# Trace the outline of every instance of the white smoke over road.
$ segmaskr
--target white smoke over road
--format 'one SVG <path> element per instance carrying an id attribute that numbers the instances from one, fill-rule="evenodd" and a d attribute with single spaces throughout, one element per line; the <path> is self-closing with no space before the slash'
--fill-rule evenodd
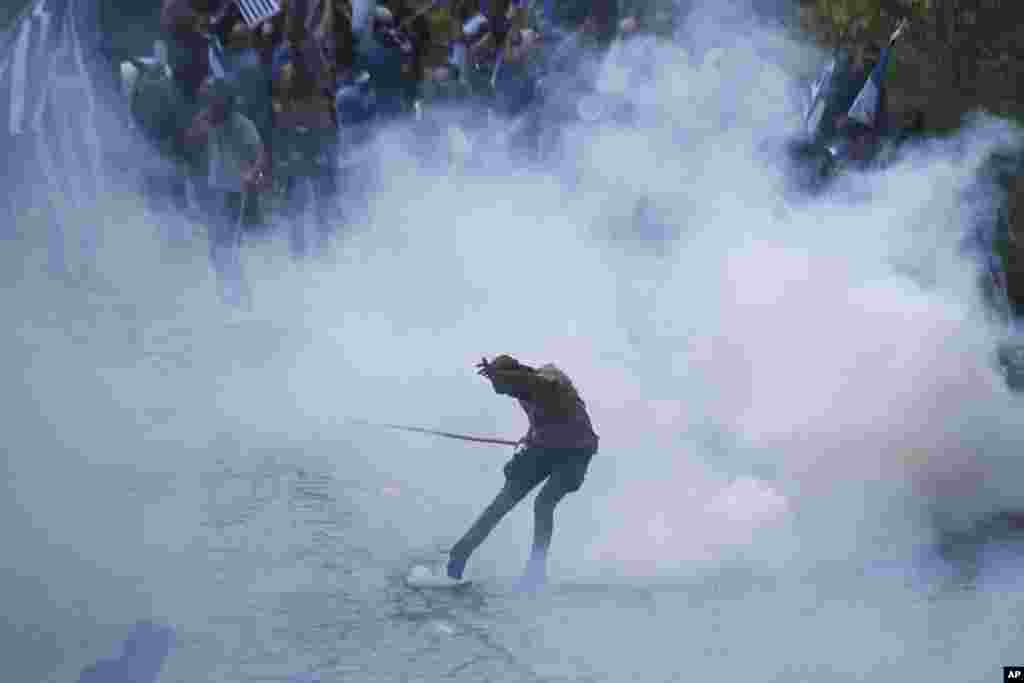
<path id="1" fill-rule="evenodd" d="M 819 56 L 769 27 L 698 11 L 684 28 L 689 48 L 657 44 L 654 80 L 631 91 L 641 122 L 637 129 L 588 131 L 577 162 L 551 172 L 489 169 L 487 175 L 423 173 L 394 144 L 381 144 L 383 174 L 365 225 L 355 226 L 322 261 L 291 265 L 282 240 L 248 242 L 244 252 L 257 303 L 253 314 L 238 316 L 218 305 L 201 240 L 171 255 L 134 204 L 111 201 L 92 289 L 62 287 L 39 274 L 41 236 L 25 216 L 7 253 L 5 376 L 11 377 L 4 448 L 9 495 L 4 497 L 5 599 L 12 623 L 39 624 L 55 633 L 59 650 L 90 624 L 119 624 L 148 612 L 193 628 L 217 610 L 218 589 L 204 568 L 202 476 L 218 461 L 242 471 L 268 461 L 327 471 L 370 492 L 352 500 L 376 556 L 399 564 L 410 549 L 452 542 L 498 489 L 506 451 L 348 425 L 348 417 L 517 439 L 526 417 L 473 373 L 479 356 L 511 353 L 529 363 L 555 362 L 571 376 L 587 402 L 602 441 L 585 486 L 558 508 L 551 572 L 557 578 L 630 584 L 685 582 L 723 568 L 742 567 L 775 576 L 776 589 L 723 604 L 722 632 L 686 635 L 687 660 L 761 659 L 776 680 L 807 680 L 792 661 L 803 653 L 823 671 L 842 662 L 851 678 L 891 668 L 904 651 L 923 657 L 967 619 L 952 670 L 977 678 L 1004 659 L 1013 637 L 991 638 L 1020 598 L 985 590 L 960 607 L 944 604 L 931 622 L 897 580 L 860 585 L 854 574 L 884 555 L 911 566 L 916 548 L 931 541 L 933 517 L 964 523 L 992 509 L 1019 504 L 1020 407 L 993 370 L 994 330 L 977 293 L 976 266 L 961 254 L 960 241 L 991 197 L 962 199 L 985 157 L 1012 133 L 988 119 L 969 124 L 950 141 L 924 146 L 886 172 L 845 177 L 827 196 L 813 200 L 790 198 L 774 141 L 800 118 L 791 80 Z M 474 556 L 469 574 L 508 577 L 518 571 L 528 549 L 531 508 L 527 500 Z M 588 667 L 621 681 L 630 673 L 600 653 L 613 637 L 580 623 L 567 630 L 550 615 L 534 615 L 553 647 L 590 657 Z M 641 681 L 670 679 L 673 627 L 610 611 L 606 620 L 648 635 Z M 291 532 L 282 520 L 261 541 L 267 553 L 283 558 Z M 809 594 L 801 579 L 833 566 L 836 583 Z M 65 665 L 79 668 L 93 642 Z M 821 633 L 835 633 L 847 646 L 828 645 Z"/>

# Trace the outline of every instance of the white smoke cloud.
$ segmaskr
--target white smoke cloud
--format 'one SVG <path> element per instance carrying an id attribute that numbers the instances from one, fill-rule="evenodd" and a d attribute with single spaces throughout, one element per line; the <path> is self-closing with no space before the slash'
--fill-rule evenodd
<path id="1" fill-rule="evenodd" d="M 10 612 L 70 634 L 85 623 L 117 624 L 148 611 L 194 625 L 232 599 L 204 570 L 202 477 L 219 460 L 242 471 L 269 461 L 331 471 L 339 480 L 361 482 L 365 495 L 350 494 L 374 554 L 400 564 L 413 549 L 452 542 L 499 488 L 506 451 L 352 426 L 349 417 L 516 438 L 525 430 L 525 416 L 473 374 L 479 356 L 510 352 L 530 363 L 555 362 L 572 377 L 589 406 L 602 442 L 585 486 L 559 506 L 551 572 L 558 578 L 682 581 L 722 566 L 755 566 L 783 577 L 778 600 L 762 593 L 751 609 L 780 612 L 793 632 L 809 637 L 819 630 L 785 608 L 785 599 L 811 600 L 794 579 L 826 560 L 863 565 L 894 541 L 901 561 L 930 536 L 929 514 L 966 521 L 995 507 L 1018 504 L 1019 406 L 991 367 L 995 335 L 976 293 L 975 267 L 960 254 L 958 242 L 982 207 L 962 199 L 981 162 L 1010 133 L 990 120 L 972 123 L 946 143 L 931 143 L 885 172 L 843 178 L 829 195 L 812 201 L 785 196 L 784 164 L 769 145 L 800 118 L 791 80 L 817 53 L 751 21 L 698 12 L 684 29 L 689 47 L 654 45 L 654 80 L 628 94 L 638 107 L 639 128 L 581 131 L 580 153 L 555 170 L 488 169 L 442 176 L 419 169 L 393 139 L 381 143 L 381 178 L 365 223 L 350 227 L 326 259 L 295 267 L 279 239 L 246 243 L 245 258 L 257 300 L 254 314 L 239 317 L 219 307 L 200 240 L 171 254 L 134 203 L 111 200 L 98 259 L 100 289 L 65 289 L 37 274 L 42 236 L 20 217 L 24 240 L 4 255 L 15 277 L 1 295 L 11 324 L 3 362 L 14 382 L 4 449 L 10 495 L 2 506 L 12 587 L 38 575 L 48 597 L 24 591 Z M 894 606 L 849 608 L 838 598 L 819 604 L 824 625 L 867 640 L 863 652 L 893 648 L 872 634 L 889 617 L 904 634 L 925 618 Z M 507 576 L 518 570 L 528 548 L 531 507 L 527 500 L 474 556 L 469 572 Z M 263 542 L 269 557 L 286 557 L 289 529 L 269 522 Z M 729 633 L 740 643 L 763 638 L 764 615 Z M 782 672 L 777 637 L 753 649 Z M 63 608 L 86 595 L 91 612 L 71 619 Z M 571 652 L 576 638 L 549 624 L 547 634 Z M 252 582 L 256 591 L 277 589 L 276 574 Z M 852 658 L 822 644 L 821 661 Z M 596 654 L 591 667 L 617 667 Z M 969 643 L 985 643 L 981 626 Z M 910 648 L 923 654 L 925 635 Z"/>

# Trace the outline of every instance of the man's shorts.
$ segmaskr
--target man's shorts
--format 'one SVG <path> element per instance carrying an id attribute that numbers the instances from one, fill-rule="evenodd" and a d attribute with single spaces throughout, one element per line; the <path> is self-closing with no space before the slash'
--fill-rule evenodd
<path id="1" fill-rule="evenodd" d="M 529 447 L 520 451 L 504 465 L 504 473 L 507 481 L 525 487 L 528 491 L 547 478 L 557 479 L 563 490 L 568 493 L 577 491 L 582 485 L 591 459 L 597 449 L 558 449 Z"/>

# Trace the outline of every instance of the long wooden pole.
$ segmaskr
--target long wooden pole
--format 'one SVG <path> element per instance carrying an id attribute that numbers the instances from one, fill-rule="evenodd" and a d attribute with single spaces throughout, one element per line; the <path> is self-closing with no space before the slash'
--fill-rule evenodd
<path id="1" fill-rule="evenodd" d="M 383 428 L 427 434 L 453 439 L 479 443 L 516 446 L 520 442 L 508 440 L 486 437 L 479 437 L 411 426 L 381 423 L 372 423 L 364 420 L 354 419 L 347 419 L 346 422 L 359 425 Z"/>

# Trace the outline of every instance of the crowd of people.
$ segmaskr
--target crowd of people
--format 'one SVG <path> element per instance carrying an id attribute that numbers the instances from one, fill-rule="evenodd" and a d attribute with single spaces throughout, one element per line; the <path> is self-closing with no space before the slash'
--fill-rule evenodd
<path id="1" fill-rule="evenodd" d="M 633 114 L 628 101 L 594 97 L 599 70 L 610 49 L 645 35 L 671 36 L 684 10 L 669 0 L 424 0 L 243 0 L 162 0 L 161 35 L 151 56 L 128 59 L 120 64 L 121 87 L 133 122 L 151 153 L 143 174 L 144 192 L 157 214 L 193 209 L 207 226 L 211 261 L 224 299 L 242 307 L 251 300 L 239 253 L 242 234 L 282 218 L 294 258 L 327 247 L 334 231 L 350 222 L 360 210 L 373 170 L 372 142 L 378 132 L 400 121 L 416 158 L 428 163 L 470 147 L 502 146 L 502 155 L 530 162 L 545 162 L 558 153 L 563 124 L 598 117 L 628 120 Z M 920 115 L 899 131 L 890 131 L 884 80 L 869 103 L 863 93 L 902 30 L 901 24 L 885 50 L 869 45 L 853 50 L 852 58 L 833 68 L 808 141 L 822 159 L 850 164 L 878 158 L 879 140 L 897 141 L 924 128 Z M 451 128 L 475 138 L 474 143 L 453 144 Z M 651 77 L 650 69 L 632 68 L 634 79 Z"/>
<path id="2" fill-rule="evenodd" d="M 455 0 L 414 5 L 402 0 L 227 0 L 163 0 L 160 39 L 149 56 L 129 59 L 120 64 L 122 94 L 128 102 L 132 123 L 152 153 L 143 174 L 144 193 L 157 212 L 195 208 L 208 226 L 211 260 L 225 300 L 244 307 L 250 299 L 238 252 L 243 232 L 267 222 L 268 205 L 287 219 L 291 250 L 296 258 L 327 245 L 333 232 L 359 204 L 360 187 L 366 180 L 367 148 L 376 132 L 395 122 L 407 122 L 419 157 L 428 160 L 440 149 L 451 150 L 439 112 L 457 109 L 460 130 L 483 130 L 502 120 L 506 152 L 536 162 L 545 154 L 544 133 L 553 121 L 578 116 L 573 98 L 592 87 L 602 58 L 615 38 L 670 31 L 673 3 L 656 0 Z"/>

